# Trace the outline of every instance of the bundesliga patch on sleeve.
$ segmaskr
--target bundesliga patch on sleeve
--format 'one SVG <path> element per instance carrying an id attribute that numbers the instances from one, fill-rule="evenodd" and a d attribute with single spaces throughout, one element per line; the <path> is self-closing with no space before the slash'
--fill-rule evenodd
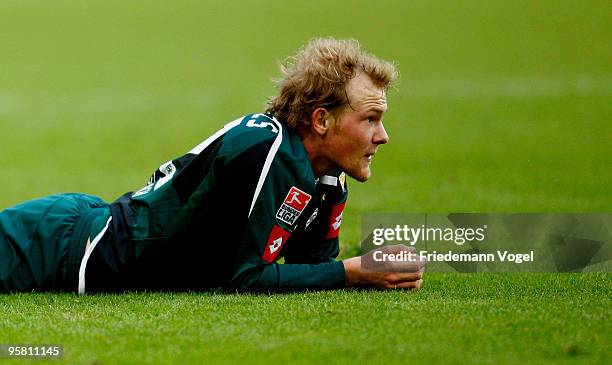
<path id="1" fill-rule="evenodd" d="M 276 218 L 285 223 L 289 225 L 293 225 L 297 220 L 300 215 L 303 211 L 311 199 L 311 195 L 310 195 L 294 186 L 292 186 L 290 190 L 276 214 Z"/>
<path id="2" fill-rule="evenodd" d="M 269 236 L 262 258 L 265 262 L 271 263 L 274 261 L 281 249 L 284 244 L 291 235 L 291 233 L 276 225 L 274 225 Z"/>
<path id="3" fill-rule="evenodd" d="M 333 206 L 330 216 L 329 228 L 325 239 L 330 239 L 338 237 L 342 220 L 343 211 L 346 203 L 342 203 Z"/>

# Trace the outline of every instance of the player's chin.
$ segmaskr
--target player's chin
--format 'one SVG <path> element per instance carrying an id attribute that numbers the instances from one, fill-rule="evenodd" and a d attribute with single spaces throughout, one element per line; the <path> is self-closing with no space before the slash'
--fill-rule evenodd
<path id="1" fill-rule="evenodd" d="M 359 168 L 360 169 L 356 169 L 350 173 L 347 172 L 352 178 L 358 181 L 363 182 L 367 181 L 370 177 L 371 175 L 371 171 L 368 163 L 368 166 Z"/>

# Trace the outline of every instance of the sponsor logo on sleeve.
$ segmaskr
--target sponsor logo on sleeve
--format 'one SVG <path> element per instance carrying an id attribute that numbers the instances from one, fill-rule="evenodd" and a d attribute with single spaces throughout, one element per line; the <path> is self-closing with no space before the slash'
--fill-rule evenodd
<path id="1" fill-rule="evenodd" d="M 284 244 L 291 235 L 291 233 L 276 225 L 274 225 L 269 236 L 262 258 L 265 262 L 271 263 L 274 261 L 281 249 Z"/>
<path id="2" fill-rule="evenodd" d="M 307 205 L 311 199 L 311 195 L 293 186 L 290 190 L 276 214 L 276 218 L 285 223 L 292 225 L 294 224 Z"/>
<path id="3" fill-rule="evenodd" d="M 330 216 L 329 228 L 325 239 L 332 239 L 338 237 L 340 228 L 342 222 L 342 218 L 343 212 L 345 205 L 345 203 L 341 203 L 333 206 Z"/>

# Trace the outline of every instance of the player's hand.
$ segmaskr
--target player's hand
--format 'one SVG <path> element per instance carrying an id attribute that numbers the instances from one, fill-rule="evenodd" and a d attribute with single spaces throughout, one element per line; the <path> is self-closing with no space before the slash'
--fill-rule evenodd
<path id="1" fill-rule="evenodd" d="M 393 245 L 375 249 L 361 256 L 350 258 L 343 261 L 346 274 L 346 286 L 365 285 L 374 286 L 383 289 L 419 289 L 422 285 L 423 275 L 425 267 L 426 261 L 418 256 L 414 247 L 402 245 Z M 397 261 L 385 260 L 381 260 L 385 254 L 406 258 L 406 260 Z M 408 257 L 412 257 L 411 261 Z"/>

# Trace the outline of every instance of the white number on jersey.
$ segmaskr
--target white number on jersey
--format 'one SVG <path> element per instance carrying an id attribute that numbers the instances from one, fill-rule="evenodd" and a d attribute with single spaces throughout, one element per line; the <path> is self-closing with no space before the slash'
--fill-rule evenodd
<path id="1" fill-rule="evenodd" d="M 264 114 L 255 114 L 247 121 L 246 126 L 248 127 L 252 127 L 265 128 L 270 127 L 271 129 L 274 133 L 278 133 L 278 129 L 270 117 Z M 271 120 L 271 122 L 263 121 L 261 121 L 257 122 L 257 118 L 262 117 L 262 116 Z"/>

